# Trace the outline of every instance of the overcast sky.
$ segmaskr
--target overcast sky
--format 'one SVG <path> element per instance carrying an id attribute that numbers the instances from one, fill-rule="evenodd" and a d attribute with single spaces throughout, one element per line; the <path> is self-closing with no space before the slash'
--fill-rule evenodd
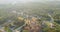
<path id="1" fill-rule="evenodd" d="M 60 1 L 60 0 L 0 0 L 0 4 L 11 3 L 16 3 L 21 2 L 22 3 L 33 2 L 41 2 L 52 1 Z"/>

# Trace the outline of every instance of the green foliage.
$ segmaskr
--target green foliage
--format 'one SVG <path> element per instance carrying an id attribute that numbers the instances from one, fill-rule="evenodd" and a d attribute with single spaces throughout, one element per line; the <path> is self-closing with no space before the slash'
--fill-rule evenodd
<path id="1" fill-rule="evenodd" d="M 60 28 L 59 24 L 58 24 L 54 22 L 55 27 L 53 28 L 47 27 L 43 28 L 43 31 L 46 32 L 60 32 Z"/>
<path id="2" fill-rule="evenodd" d="M 9 27 L 6 26 L 5 28 L 4 26 L 4 30 L 7 32 L 12 32 L 11 28 L 10 30 Z"/>
<path id="3" fill-rule="evenodd" d="M 30 32 L 28 30 L 24 30 L 21 32 Z"/>

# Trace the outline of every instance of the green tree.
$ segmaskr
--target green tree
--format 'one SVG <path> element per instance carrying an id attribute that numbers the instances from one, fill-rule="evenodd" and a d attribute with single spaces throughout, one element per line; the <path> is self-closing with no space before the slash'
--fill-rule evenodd
<path id="1" fill-rule="evenodd" d="M 4 30 L 7 32 L 12 32 L 12 30 L 8 28 L 10 27 L 6 26 L 5 25 Z"/>

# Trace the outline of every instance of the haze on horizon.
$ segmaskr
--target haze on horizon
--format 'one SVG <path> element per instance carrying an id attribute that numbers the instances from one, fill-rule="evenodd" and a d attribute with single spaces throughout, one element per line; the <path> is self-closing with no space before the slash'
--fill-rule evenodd
<path id="1" fill-rule="evenodd" d="M 44 2 L 42 3 L 49 1 L 47 2 L 52 1 L 60 1 L 60 0 L 0 0 L 0 4 L 4 4 L 15 3 L 22 3 L 33 2 Z"/>

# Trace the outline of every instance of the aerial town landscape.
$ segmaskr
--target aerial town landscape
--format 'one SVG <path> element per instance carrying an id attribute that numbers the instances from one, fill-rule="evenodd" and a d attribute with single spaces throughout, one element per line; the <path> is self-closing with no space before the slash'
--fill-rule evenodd
<path id="1" fill-rule="evenodd" d="M 60 0 L 0 0 L 0 32 L 60 32 Z"/>

